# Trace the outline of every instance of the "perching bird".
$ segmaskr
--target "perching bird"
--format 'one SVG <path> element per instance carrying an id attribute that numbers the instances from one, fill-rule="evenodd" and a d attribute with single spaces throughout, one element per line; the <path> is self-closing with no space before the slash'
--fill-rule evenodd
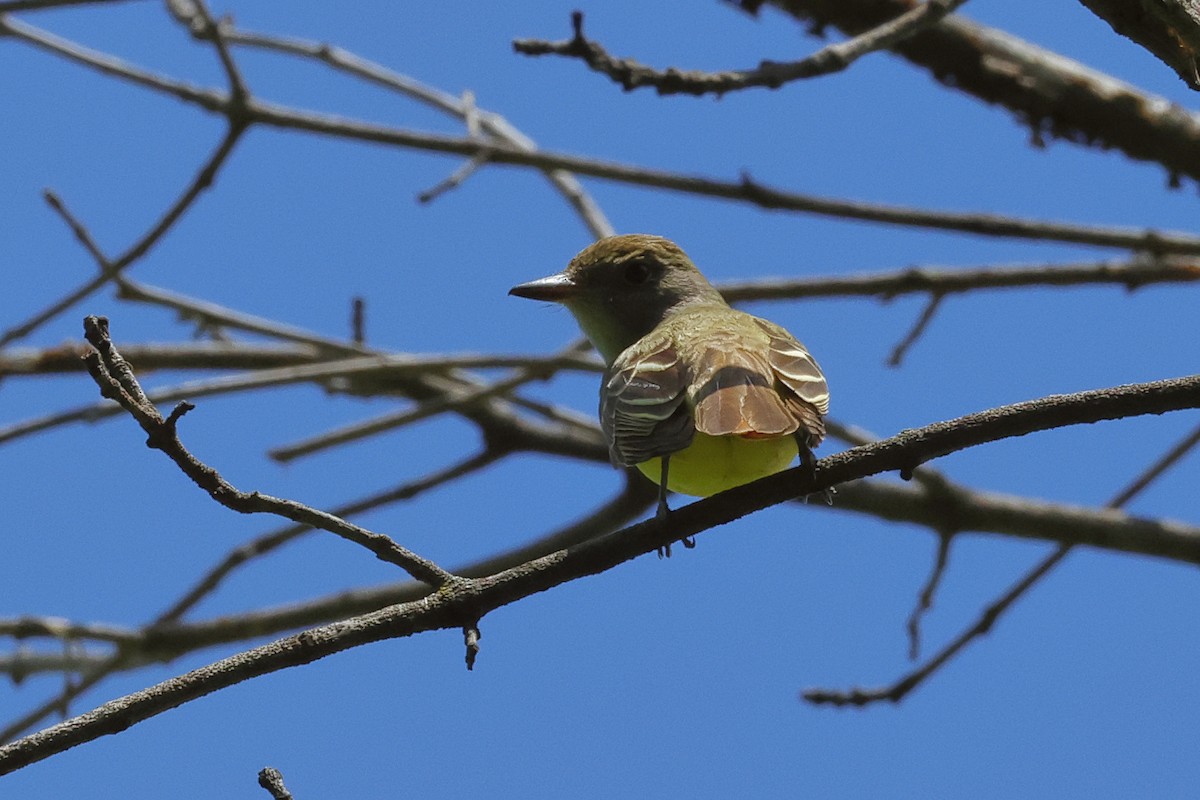
<path id="1" fill-rule="evenodd" d="M 635 466 L 660 486 L 658 515 L 667 514 L 666 490 L 704 497 L 788 468 L 799 453 L 803 465 L 812 468 L 812 450 L 824 437 L 829 398 L 824 374 L 805 347 L 781 326 L 730 307 L 679 246 L 663 237 L 635 234 L 604 238 L 580 252 L 561 273 L 512 287 L 511 295 L 560 303 L 569 309 L 607 364 L 600 394 L 600 421 L 614 465 Z"/>

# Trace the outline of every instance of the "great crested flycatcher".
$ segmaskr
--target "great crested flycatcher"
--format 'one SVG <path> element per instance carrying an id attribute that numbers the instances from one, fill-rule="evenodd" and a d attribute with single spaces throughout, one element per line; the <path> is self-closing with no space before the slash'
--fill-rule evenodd
<path id="1" fill-rule="evenodd" d="M 805 347 L 781 326 L 730 307 L 677 244 L 658 236 L 637 234 L 607 237 L 582 250 L 561 273 L 512 287 L 510 295 L 560 303 L 570 311 L 607 364 L 600 395 L 600 421 L 614 465 L 632 465 L 660 486 L 658 514 L 667 514 L 666 490 L 704 497 L 786 469 L 799 454 L 804 465 L 812 469 L 812 450 L 824 437 L 829 398 L 824 374 Z"/>

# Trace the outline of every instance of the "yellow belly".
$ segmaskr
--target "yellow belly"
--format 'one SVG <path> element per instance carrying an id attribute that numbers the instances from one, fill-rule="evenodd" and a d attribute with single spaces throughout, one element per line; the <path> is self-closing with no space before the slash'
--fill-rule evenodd
<path id="1" fill-rule="evenodd" d="M 735 436 L 712 436 L 697 432 L 690 446 L 684 450 L 671 454 L 669 458 L 668 490 L 688 495 L 705 497 L 783 470 L 789 467 L 798 455 L 798 447 L 792 436 L 769 439 L 752 439 Z M 657 484 L 661 482 L 661 458 L 654 458 L 636 465 L 639 470 Z"/>

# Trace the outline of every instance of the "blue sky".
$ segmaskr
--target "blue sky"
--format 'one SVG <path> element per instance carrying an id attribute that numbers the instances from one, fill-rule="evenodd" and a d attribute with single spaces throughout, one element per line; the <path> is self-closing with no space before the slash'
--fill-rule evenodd
<path id="1" fill-rule="evenodd" d="M 798 702 L 802 688 L 885 685 L 908 669 L 904 622 L 932 563 L 935 541 L 929 531 L 811 507 L 774 508 L 700 536 L 699 546 L 665 562 L 648 556 L 489 614 L 476 671 L 463 670 L 461 634 L 445 632 L 370 646 L 237 686 L 4 777 L 3 796 L 256 797 L 258 769 L 275 765 L 298 797 L 411 795 L 971 798 L 1191 796 L 1200 776 L 1193 741 L 1200 700 L 1195 570 L 1154 559 L 1080 550 L 958 660 L 900 705 L 841 711 Z M 952 92 L 888 54 L 873 54 L 838 76 L 713 100 L 624 93 L 577 63 L 513 55 L 513 37 L 565 38 L 574 1 L 515 4 L 243 3 L 214 6 L 246 28 L 331 42 L 451 93 L 467 91 L 547 149 L 725 179 L 744 172 L 779 188 L 863 200 L 1091 223 L 1194 229 L 1196 187 L 1168 192 L 1163 169 L 1059 141 L 1040 151 L 1009 113 Z M 551 353 L 578 334 L 567 312 L 505 296 L 510 285 L 555 271 L 588 242 L 588 231 L 536 173 L 489 167 L 429 206 L 414 199 L 459 166 L 448 157 L 256 128 L 241 143 L 213 189 L 130 274 L 134 278 L 333 336 L 346 335 L 351 297 L 367 298 L 369 343 L 397 351 Z M 900 369 L 883 364 L 925 301 L 848 299 L 748 305 L 805 340 L 829 376 L 834 416 L 884 435 L 1008 402 L 1196 372 L 1195 287 L 989 292 L 949 299 Z M 144 442 L 131 420 L 119 418 L 0 446 L 6 558 L 0 559 L 0 617 L 30 614 L 135 625 L 150 617 L 233 547 L 276 526 L 217 507 Z M 123 250 L 159 216 L 221 138 L 222 122 L 180 102 L 98 75 L 10 40 L 0 40 L 0 141 L 4 142 L 0 328 L 10 325 L 92 274 L 94 266 L 39 196 L 54 188 L 112 254 Z M 1112 250 L 974 238 L 760 210 L 589 179 L 584 183 L 620 232 L 656 232 L 679 241 L 713 280 L 1117 257 Z M 188 445 L 237 485 L 329 507 L 455 462 L 479 447 L 473 427 L 446 417 L 281 467 L 264 450 L 397 407 L 295 387 L 260 394 L 204 399 L 181 427 Z M 621 485 L 608 467 L 519 455 L 454 485 L 356 520 L 449 567 L 513 547 L 590 510 Z M 1194 412 L 1058 431 L 967 450 L 934 465 L 971 487 L 1096 506 L 1197 423 Z M 654 64 L 714 70 L 798 57 L 818 46 L 791 21 L 769 10 L 756 20 L 720 3 L 624 3 L 585 5 L 587 32 L 613 52 Z M 1070 0 L 972 0 L 962 12 L 1194 109 L 1198 101 L 1171 71 Z M 350 545 L 316 533 L 237 574 L 194 613 L 198 620 L 396 580 L 396 571 Z M 21 14 L 23 21 L 204 86 L 224 85 L 212 51 L 190 41 L 155 2 Z M 459 136 L 460 123 L 296 59 L 237 51 L 251 91 L 265 100 Z M 953 636 L 1050 547 L 984 535 L 962 535 L 924 630 L 927 652 Z M 47 346 L 78 339 L 84 313 L 108 314 L 116 342 L 187 341 L 192 330 L 164 311 L 121 303 L 102 292 L 16 346 Z M 3 382 L 1 425 L 95 400 L 95 386 L 79 376 Z M 1194 455 L 1130 505 L 1139 514 L 1196 521 Z M 74 713 L 223 656 L 207 650 L 111 680 L 73 707 Z M 596 376 L 573 374 L 528 393 L 593 414 Z M 4 687 L 0 716 L 12 718 L 54 692 L 57 678 Z M 183 374 L 144 375 L 147 386 L 170 386 Z"/>

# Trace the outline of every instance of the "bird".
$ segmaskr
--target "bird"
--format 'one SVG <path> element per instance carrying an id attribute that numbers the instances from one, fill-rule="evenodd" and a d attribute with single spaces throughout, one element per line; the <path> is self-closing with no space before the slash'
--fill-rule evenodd
<path id="1" fill-rule="evenodd" d="M 815 467 L 812 451 L 824 438 L 830 396 L 824 374 L 805 346 L 780 325 L 731 307 L 677 244 L 667 238 L 643 233 L 604 237 L 579 252 L 560 273 L 513 286 L 509 295 L 561 304 L 569 310 L 606 364 L 600 390 L 599 419 L 613 465 L 635 467 L 660 487 L 656 516 L 668 516 L 667 491 L 705 497 L 786 469 L 798 457 L 810 475 Z"/>

